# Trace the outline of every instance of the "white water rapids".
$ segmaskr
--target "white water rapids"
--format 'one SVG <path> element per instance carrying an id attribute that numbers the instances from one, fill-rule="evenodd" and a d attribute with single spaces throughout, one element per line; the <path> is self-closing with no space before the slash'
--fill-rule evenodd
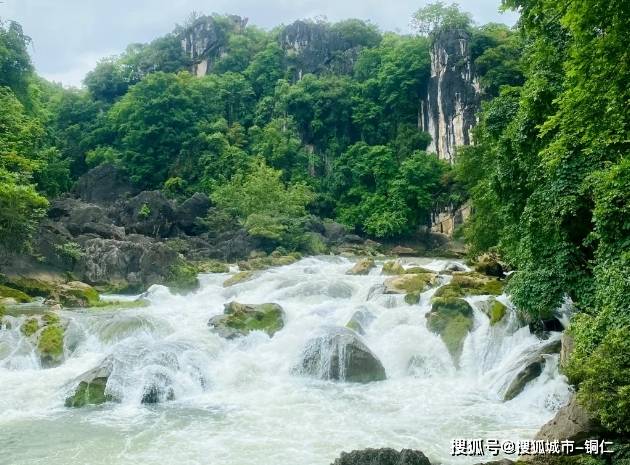
<path id="1" fill-rule="evenodd" d="M 418 305 L 407 305 L 402 297 L 369 292 L 384 281 L 378 266 L 367 276 L 345 275 L 353 263 L 342 257 L 310 257 L 291 265 L 264 271 L 256 279 L 227 288 L 221 286 L 227 274 L 201 275 L 201 289 L 185 296 L 173 295 L 162 286 L 153 286 L 148 293 L 149 307 L 118 311 L 94 310 L 60 312 L 69 322 L 66 332 L 64 363 L 54 368 L 42 368 L 31 344 L 15 329 L 0 331 L 0 465 L 144 464 L 175 465 L 328 465 L 344 451 L 369 447 L 420 448 L 433 463 L 462 464 L 484 461 L 482 457 L 450 457 L 452 438 L 530 439 L 568 398 L 568 386 L 557 370 L 557 356 L 549 356 L 543 373 L 513 400 L 503 403 L 499 397 L 523 364 L 527 354 L 544 344 L 525 327 L 519 328 L 514 312 L 492 328 L 486 315 L 478 309 L 483 297 L 468 298 L 475 309 L 475 327 L 466 340 L 459 370 L 455 368 L 441 339 L 426 329 L 425 317 L 433 290 L 424 293 Z M 386 381 L 360 384 L 316 380 L 294 374 L 305 344 L 325 326 L 344 326 L 356 310 L 366 308 L 375 316 L 362 339 L 383 363 L 388 377 Z M 271 338 L 260 331 L 232 341 L 222 339 L 207 328 L 208 318 L 223 312 L 223 304 L 232 300 L 252 304 L 270 302 L 280 303 L 286 313 L 285 327 Z M 63 406 L 77 376 L 99 365 L 109 355 L 117 362 L 107 387 L 123 399 L 96 407 L 70 408 Z M 171 379 L 175 400 L 149 405 L 140 403 L 146 380 Z M 407 261 L 440 271 L 447 260 L 411 259 Z"/>

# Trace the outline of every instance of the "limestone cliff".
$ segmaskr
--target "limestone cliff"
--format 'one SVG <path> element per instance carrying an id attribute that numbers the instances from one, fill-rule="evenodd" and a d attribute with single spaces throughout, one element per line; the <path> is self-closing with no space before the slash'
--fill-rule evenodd
<path id="1" fill-rule="evenodd" d="M 235 15 L 225 17 L 202 16 L 196 19 L 190 24 L 180 29 L 178 33 L 183 49 L 192 62 L 191 73 L 197 76 L 204 76 L 212 71 L 212 67 L 217 58 L 227 53 L 228 36 L 230 32 L 241 32 L 247 24 L 248 20 Z"/>
<path id="2" fill-rule="evenodd" d="M 479 106 L 479 85 L 475 76 L 469 48 L 470 36 L 465 30 L 446 30 L 437 34 L 431 49 L 431 74 L 426 96 L 421 102 L 419 127 L 431 135 L 432 141 L 427 151 L 436 152 L 439 157 L 452 163 L 456 146 L 471 144 L 471 130 L 476 122 L 475 113 Z"/>

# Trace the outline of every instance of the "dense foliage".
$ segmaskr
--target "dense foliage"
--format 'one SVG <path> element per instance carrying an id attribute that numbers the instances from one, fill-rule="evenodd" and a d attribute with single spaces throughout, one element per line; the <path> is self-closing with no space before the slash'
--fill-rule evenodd
<path id="1" fill-rule="evenodd" d="M 618 1 L 584 0 L 566 3 L 543 0 L 511 0 L 504 3 L 521 11 L 519 29 L 524 51 L 520 66 L 525 81 L 520 85 L 517 74 L 501 72 L 508 80 L 497 97 L 485 103 L 475 135 L 476 146 L 459 151 L 457 170 L 459 178 L 469 189 L 476 212 L 464 231 L 474 254 L 490 249 L 496 249 L 516 271 L 509 285 L 515 304 L 532 318 L 548 318 L 567 295 L 580 312 L 570 327 L 577 345 L 567 371 L 571 379 L 580 385 L 580 399 L 610 428 L 621 433 L 630 433 L 630 420 L 619 412 L 627 409 L 629 353 L 623 342 L 630 340 L 630 233 L 629 210 L 630 174 L 627 156 L 630 148 L 630 77 L 628 49 L 625 38 L 630 27 L 630 11 L 628 2 Z M 500 46 L 483 55 L 499 54 Z M 512 48 L 511 39 L 503 44 Z"/>

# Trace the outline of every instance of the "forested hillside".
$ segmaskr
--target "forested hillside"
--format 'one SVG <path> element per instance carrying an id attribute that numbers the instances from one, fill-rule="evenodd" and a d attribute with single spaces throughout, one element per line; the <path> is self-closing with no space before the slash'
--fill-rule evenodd
<path id="1" fill-rule="evenodd" d="M 6 20 L 0 24 L 0 241 L 3 257 L 37 254 L 31 244 L 52 200 L 76 189 L 77 180 L 94 168 L 115 170 L 130 179 L 135 191 L 155 191 L 179 204 L 199 193 L 209 196 L 211 209 L 205 220 L 186 230 L 191 237 L 201 231 L 220 242 L 226 229 L 242 229 L 263 250 L 317 254 L 327 250 L 311 224 L 343 224 L 349 233 L 374 240 L 398 241 L 428 233 L 434 213 L 472 203 L 473 215 L 456 234 L 465 237 L 470 261 L 491 256 L 508 275 L 507 290 L 525 322 L 544 325 L 562 303 L 572 304 L 577 312 L 568 331 L 576 349 L 563 369 L 577 389 L 580 402 L 613 434 L 630 435 L 630 159 L 630 54 L 627 42 L 630 25 L 630 3 L 625 0 L 504 0 L 504 7 L 518 9 L 521 18 L 514 28 L 498 24 L 477 25 L 457 7 L 437 3 L 419 10 L 413 18 L 414 33 L 406 35 L 380 31 L 374 24 L 352 19 L 336 23 L 306 20 L 264 31 L 235 16 L 192 15 L 172 32 L 147 44 L 133 44 L 118 56 L 103 59 L 85 78 L 83 89 L 68 89 L 41 79 L 34 71 L 28 52 L 30 39 L 17 23 Z M 471 145 L 456 148 L 453 163 L 427 151 L 432 137 L 422 130 L 422 103 L 431 79 L 431 46 L 450 31 L 466 37 L 479 105 Z M 84 252 L 82 244 L 68 242 L 55 245 L 71 264 Z M 152 215 L 149 201 L 137 200 L 134 209 L 138 224 Z"/>

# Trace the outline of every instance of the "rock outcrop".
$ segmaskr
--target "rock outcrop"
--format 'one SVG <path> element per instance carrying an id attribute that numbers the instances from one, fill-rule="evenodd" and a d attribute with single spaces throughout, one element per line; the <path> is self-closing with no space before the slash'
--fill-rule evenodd
<path id="1" fill-rule="evenodd" d="M 559 340 L 555 340 L 545 344 L 528 356 L 520 369 L 511 381 L 503 395 L 503 400 L 506 401 L 510 400 L 521 394 L 529 383 L 537 378 L 543 372 L 546 361 L 546 356 L 560 353 L 561 344 Z"/>
<path id="2" fill-rule="evenodd" d="M 335 460 L 332 465 L 431 465 L 427 457 L 422 452 L 417 450 L 405 449 L 399 451 L 389 448 L 373 449 L 356 450 L 349 452 L 342 452 L 340 457 Z"/>
<path id="3" fill-rule="evenodd" d="M 454 361 L 457 366 L 463 349 L 464 342 L 473 325 L 473 311 L 471 306 L 463 299 L 452 297 L 439 297 L 433 299 L 431 311 L 426 316 L 428 329 L 433 332 L 440 335 Z"/>
<path id="4" fill-rule="evenodd" d="M 325 334 L 308 342 L 302 356 L 302 361 L 298 371 L 324 380 L 334 380 L 364 383 L 386 379 L 385 369 L 380 361 L 362 341 L 356 333 L 350 329 L 339 327 L 332 327 Z"/>
<path id="5" fill-rule="evenodd" d="M 471 130 L 476 122 L 475 113 L 479 107 L 479 86 L 475 76 L 470 51 L 470 35 L 467 31 L 456 29 L 440 31 L 435 38 L 431 51 L 431 75 L 426 96 L 421 103 L 420 120 L 420 128 L 431 135 L 432 141 L 427 150 L 437 153 L 439 157 L 452 163 L 456 145 L 467 145 L 471 143 Z"/>
<path id="6" fill-rule="evenodd" d="M 597 438 L 600 434 L 604 433 L 604 429 L 599 424 L 585 409 L 578 404 L 576 396 L 573 395 L 568 404 L 560 409 L 552 420 L 545 424 L 536 435 L 535 440 L 551 440 L 560 439 L 581 442 L 590 438 Z"/>

